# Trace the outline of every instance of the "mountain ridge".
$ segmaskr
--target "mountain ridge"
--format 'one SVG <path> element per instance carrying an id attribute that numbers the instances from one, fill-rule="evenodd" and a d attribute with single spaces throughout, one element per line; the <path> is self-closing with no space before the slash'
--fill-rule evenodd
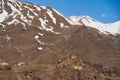
<path id="1" fill-rule="evenodd" d="M 4 7 L 1 8 L 5 8 L 5 5 L 4 5 L 5 3 L 7 8 L 8 7 L 7 9 L 3 9 L 3 11 L 0 15 L 2 16 L 0 16 L 1 18 L 1 22 L 5 22 L 6 24 L 6 21 L 8 25 L 9 23 L 9 25 L 15 23 L 13 24 L 21 23 L 21 24 L 24 28 L 26 24 L 35 26 L 39 26 L 40 24 L 41 23 L 37 22 L 37 24 L 34 24 L 35 17 L 34 17 L 31 15 L 38 16 L 40 17 L 41 16 L 37 13 L 33 11 L 36 9 L 37 9 L 37 12 L 43 10 L 41 9 L 46 10 L 47 10 L 47 13 L 52 20 L 53 21 L 52 23 L 56 24 L 56 19 L 52 12 L 57 13 L 55 14 L 59 15 L 64 18 L 65 21 L 66 19 L 66 23 L 70 25 L 83 25 L 94 28 L 98 30 L 102 33 L 106 34 L 110 34 L 115 35 L 120 34 L 120 21 L 118 21 L 114 23 L 105 24 L 98 21 L 86 15 L 80 16 L 72 16 L 68 18 L 64 16 L 54 9 L 52 8 L 50 9 L 49 7 L 41 6 L 37 6 L 33 4 L 31 4 L 27 5 L 29 3 L 22 2 L 24 3 L 20 3 L 19 0 L 15 0 L 13 1 L 9 0 L 5 0 L 5 2 L 3 2 L 2 6 L 4 6 Z M 39 21 L 43 23 L 44 20 L 46 21 L 48 20 L 43 19 L 43 20 L 41 19 L 37 20 L 37 21 L 41 20 Z M 59 22 L 59 26 L 67 25 L 65 23 L 64 25 L 62 21 L 60 24 Z M 28 8 L 32 5 L 34 5 L 34 7 L 30 7 L 33 9 L 28 10 Z M 27 12 L 27 15 L 25 15 L 25 12 Z M 26 4 L 27 6 L 23 6 Z M 44 23 L 46 23 L 45 21 Z M 25 9 L 22 9 L 23 8 Z M 11 18 L 12 17 L 14 18 Z M 10 21 L 11 20 L 13 21 Z"/>
<path id="2" fill-rule="evenodd" d="M 91 27 L 96 29 L 105 34 L 110 34 L 115 35 L 120 34 L 120 21 L 119 21 L 112 23 L 105 24 L 98 21 L 86 15 L 82 16 L 72 16 L 68 18 L 75 24 L 77 25 L 81 25 L 82 24 L 88 27 Z"/>

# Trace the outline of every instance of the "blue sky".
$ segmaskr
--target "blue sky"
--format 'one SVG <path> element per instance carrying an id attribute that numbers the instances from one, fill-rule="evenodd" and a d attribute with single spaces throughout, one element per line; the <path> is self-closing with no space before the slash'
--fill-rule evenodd
<path id="1" fill-rule="evenodd" d="M 84 15 L 88 15 L 93 18 L 104 23 L 110 23 L 120 20 L 120 0 L 20 0 L 23 1 L 30 2 L 36 4 L 42 5 L 45 6 L 49 6 L 56 9 L 57 10 L 61 13 L 66 16 L 72 16 L 76 15 L 77 16 Z"/>

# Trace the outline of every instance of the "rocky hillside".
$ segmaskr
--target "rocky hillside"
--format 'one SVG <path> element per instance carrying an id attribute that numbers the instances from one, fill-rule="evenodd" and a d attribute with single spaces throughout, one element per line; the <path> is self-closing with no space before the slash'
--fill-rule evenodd
<path id="1" fill-rule="evenodd" d="M 88 16 L 84 16 L 78 17 L 73 16 L 68 18 L 64 16 L 54 9 L 49 7 L 37 5 L 26 2 L 22 2 L 18 0 L 1 0 L 0 3 L 0 80 L 119 80 L 120 78 L 119 73 L 120 75 L 120 23 L 119 21 L 115 23 L 108 24 L 104 24 L 97 21 L 93 19 Z"/>
<path id="2" fill-rule="evenodd" d="M 51 46 L 55 45 L 53 43 L 55 39 L 52 39 L 52 37 L 59 35 L 61 32 L 61 30 L 65 30 L 65 29 L 69 28 L 70 22 L 62 15 L 54 9 L 50 8 L 51 7 L 39 6 L 25 2 L 21 2 L 14 0 L 5 0 L 0 3 L 2 3 L 2 7 L 0 17 L 1 15 L 0 31 L 1 35 L 0 36 L 1 43 L 0 44 L 1 48 L 0 52 L 2 55 L 0 56 L 8 61 L 19 61 L 19 58 L 23 58 L 24 56 L 25 60 L 26 58 L 27 57 L 30 58 L 35 56 L 31 56 L 29 57 L 30 53 L 32 55 L 34 54 L 38 55 L 44 47 L 51 45 Z M 21 60 L 25 61 L 23 59 Z M 24 55 L 26 56 L 25 58 Z M 51 38 L 50 36 L 51 34 Z M 17 60 L 14 60 L 15 59 Z"/>

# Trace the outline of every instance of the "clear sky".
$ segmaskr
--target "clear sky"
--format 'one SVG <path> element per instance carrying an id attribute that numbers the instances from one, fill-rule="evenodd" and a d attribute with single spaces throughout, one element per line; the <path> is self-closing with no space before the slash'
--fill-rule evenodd
<path id="1" fill-rule="evenodd" d="M 56 9 L 57 10 L 61 13 L 66 16 L 74 16 L 74 15 L 78 16 L 83 15 L 87 15 L 95 19 L 104 23 L 110 23 L 120 20 L 120 0 L 20 0 L 23 1 L 30 2 L 36 4 L 42 5 L 45 6 L 49 6 Z"/>

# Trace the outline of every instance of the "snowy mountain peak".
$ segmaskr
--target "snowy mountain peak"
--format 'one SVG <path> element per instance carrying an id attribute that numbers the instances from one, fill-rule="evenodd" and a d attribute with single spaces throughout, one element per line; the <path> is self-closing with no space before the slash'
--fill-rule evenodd
<path id="1" fill-rule="evenodd" d="M 98 21 L 94 19 L 89 16 L 85 15 L 81 16 L 72 16 L 68 18 L 75 24 L 79 24 L 77 25 L 81 24 L 88 23 L 98 22 Z"/>
<path id="2" fill-rule="evenodd" d="M 84 15 L 85 16 L 73 16 L 69 17 L 69 20 L 75 24 L 73 25 L 85 25 L 85 26 L 94 28 L 101 32 L 105 34 L 112 34 L 113 35 L 120 34 L 120 21 L 113 23 L 105 24 L 98 21 L 88 16 Z"/>
<path id="3" fill-rule="evenodd" d="M 0 20 L 0 25 L 4 27 L 6 25 L 10 26 L 13 25 L 11 26 L 15 25 L 14 26 L 18 25 L 24 29 L 26 30 L 27 28 L 27 26 L 35 26 L 42 30 L 44 30 L 57 34 L 59 33 L 54 30 L 58 30 L 56 31 L 62 30 L 59 28 L 69 28 L 65 26 L 71 25 L 70 21 L 65 17 L 54 9 L 46 6 L 42 6 L 33 4 L 32 3 L 22 2 L 18 0 L 1 0 L 1 5 Z"/>

